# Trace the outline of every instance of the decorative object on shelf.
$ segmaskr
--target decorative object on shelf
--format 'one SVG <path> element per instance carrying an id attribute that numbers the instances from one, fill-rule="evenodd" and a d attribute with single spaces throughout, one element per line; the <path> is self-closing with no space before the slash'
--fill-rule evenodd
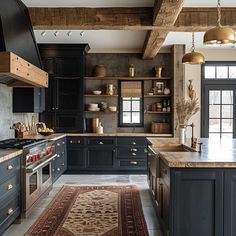
<path id="1" fill-rule="evenodd" d="M 112 112 L 116 112 L 117 111 L 117 107 L 115 106 L 111 106 L 107 108 Z"/>
<path id="2" fill-rule="evenodd" d="M 134 77 L 135 75 L 135 69 L 133 64 L 131 64 L 129 68 L 129 77 Z"/>
<path id="3" fill-rule="evenodd" d="M 194 98 L 196 99 L 188 100 L 184 100 L 186 99 L 179 100 L 176 104 L 176 109 L 178 121 L 179 131 L 180 131 L 179 136 L 179 141 L 182 145 L 183 144 L 186 142 L 186 128 L 188 124 L 189 119 L 195 114 L 199 111 L 200 108 L 198 103 L 198 99 Z"/>
<path id="4" fill-rule="evenodd" d="M 154 86 L 153 91 L 154 95 L 162 95 L 164 92 L 164 82 L 156 82 L 155 84 L 155 88 Z"/>
<path id="5" fill-rule="evenodd" d="M 168 123 L 152 122 L 151 131 L 154 134 L 169 134 L 170 132 L 170 124 Z"/>
<path id="6" fill-rule="evenodd" d="M 154 75 L 158 78 L 161 78 L 162 76 L 162 72 L 163 68 L 161 67 L 157 67 L 156 66 L 155 71 L 156 74 Z"/>
<path id="7" fill-rule="evenodd" d="M 108 106 L 109 105 L 105 102 L 101 102 L 99 105 L 101 111 L 106 111 L 106 110 Z"/>
<path id="8" fill-rule="evenodd" d="M 97 132 L 97 128 L 99 124 L 100 121 L 99 118 L 93 118 L 92 121 L 92 132 L 95 133 Z"/>
<path id="9" fill-rule="evenodd" d="M 108 84 L 106 87 L 106 94 L 109 95 L 114 95 L 115 91 L 115 86 L 112 84 Z"/>
<path id="10" fill-rule="evenodd" d="M 191 52 L 184 55 L 182 59 L 182 63 L 187 64 L 196 65 L 205 63 L 205 59 L 203 55 L 201 53 L 195 52 L 195 41 L 194 32 L 192 32 L 192 43 Z"/>
<path id="11" fill-rule="evenodd" d="M 101 65 L 97 65 L 95 66 L 94 75 L 96 77 L 106 77 L 106 66 L 102 64 Z"/>
<path id="12" fill-rule="evenodd" d="M 151 111 L 156 111 L 161 112 L 162 110 L 162 103 L 159 102 L 154 104 L 154 109 Z"/>
<path id="13" fill-rule="evenodd" d="M 155 94 L 152 92 L 146 94 L 149 96 L 153 96 Z"/>
<path id="14" fill-rule="evenodd" d="M 195 99 L 196 97 L 196 93 L 194 89 L 193 90 L 192 80 L 189 80 L 188 93 L 191 100 Z"/>
<path id="15" fill-rule="evenodd" d="M 163 113 L 164 112 L 167 112 L 167 101 L 165 100 L 163 100 L 162 105 L 163 103 L 162 108 Z"/>
<path id="16" fill-rule="evenodd" d="M 88 109 L 87 107 L 88 111 L 100 111 L 100 107 L 99 109 L 98 104 L 88 104 Z"/>
<path id="17" fill-rule="evenodd" d="M 95 90 L 91 92 L 95 95 L 101 95 L 102 93 L 103 92 L 99 90 Z"/>
<path id="18" fill-rule="evenodd" d="M 163 91 L 164 96 L 165 95 L 169 95 L 171 92 L 169 88 L 167 87 L 165 87 Z"/>
<path id="19" fill-rule="evenodd" d="M 96 133 L 99 134 L 103 134 L 103 127 L 100 121 L 99 124 L 96 129 Z"/>
<path id="20" fill-rule="evenodd" d="M 221 24 L 221 7 L 220 0 L 218 0 L 217 7 L 218 18 L 217 21 L 217 26 L 205 32 L 203 40 L 204 44 L 211 45 L 230 44 L 232 44 L 236 42 L 236 38 L 235 33 L 233 29 L 229 27 L 223 27 Z"/>
<path id="21" fill-rule="evenodd" d="M 167 112 L 171 112 L 171 109 L 170 100 L 167 100 Z"/>

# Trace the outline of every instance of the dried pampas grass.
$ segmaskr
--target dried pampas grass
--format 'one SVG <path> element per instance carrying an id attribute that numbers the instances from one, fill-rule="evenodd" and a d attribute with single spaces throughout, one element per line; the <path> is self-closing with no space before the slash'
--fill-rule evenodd
<path id="1" fill-rule="evenodd" d="M 194 98 L 196 99 L 188 100 L 184 100 L 186 99 L 179 100 L 176 104 L 176 110 L 179 123 L 179 125 L 187 125 L 190 118 L 200 110 L 199 104 L 198 103 L 198 99 Z"/>

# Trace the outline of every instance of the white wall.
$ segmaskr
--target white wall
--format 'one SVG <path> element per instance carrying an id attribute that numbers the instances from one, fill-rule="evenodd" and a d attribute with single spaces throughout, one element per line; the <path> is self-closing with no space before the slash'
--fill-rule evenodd
<path id="1" fill-rule="evenodd" d="M 235 48 L 229 49 L 219 49 L 213 48 L 215 49 L 207 49 L 195 50 L 199 52 L 200 52 L 205 56 L 205 60 L 208 61 L 236 61 L 236 50 Z M 196 92 L 199 99 L 199 103 L 201 104 L 201 66 L 197 65 L 185 65 L 185 79 L 186 93 L 185 95 L 187 99 L 188 97 L 188 90 L 187 88 L 189 84 L 188 80 L 193 80 L 193 86 Z M 195 130 L 197 131 L 195 133 L 196 137 L 200 137 L 201 123 L 201 112 L 199 112 L 190 120 L 190 124 L 192 122 L 194 122 L 196 126 Z M 188 128 L 187 135 L 189 138 L 191 135 L 191 130 L 192 129 Z"/>

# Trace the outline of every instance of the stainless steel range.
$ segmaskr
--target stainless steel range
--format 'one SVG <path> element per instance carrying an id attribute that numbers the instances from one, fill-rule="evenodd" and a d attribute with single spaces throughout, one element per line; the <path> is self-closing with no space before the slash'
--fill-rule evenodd
<path id="1" fill-rule="evenodd" d="M 52 160 L 56 157 L 55 151 L 55 147 L 54 142 L 46 140 L 24 139 L 10 139 L 6 140 L 0 141 L 0 148 L 12 148 L 23 149 L 22 168 L 22 202 L 22 216 L 24 217 L 28 215 L 36 204 L 51 190 L 52 186 L 52 169 L 51 164 Z"/>

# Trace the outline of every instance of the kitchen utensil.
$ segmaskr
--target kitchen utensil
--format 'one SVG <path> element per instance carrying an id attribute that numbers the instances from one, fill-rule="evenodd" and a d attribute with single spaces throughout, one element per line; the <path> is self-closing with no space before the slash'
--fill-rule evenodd
<path id="1" fill-rule="evenodd" d="M 102 127 L 101 122 L 99 122 L 99 124 L 96 129 L 96 133 L 99 134 L 103 134 L 103 125 Z"/>
<path id="2" fill-rule="evenodd" d="M 114 95 L 115 90 L 115 86 L 112 84 L 108 84 L 106 88 L 106 94 L 109 95 Z"/>

